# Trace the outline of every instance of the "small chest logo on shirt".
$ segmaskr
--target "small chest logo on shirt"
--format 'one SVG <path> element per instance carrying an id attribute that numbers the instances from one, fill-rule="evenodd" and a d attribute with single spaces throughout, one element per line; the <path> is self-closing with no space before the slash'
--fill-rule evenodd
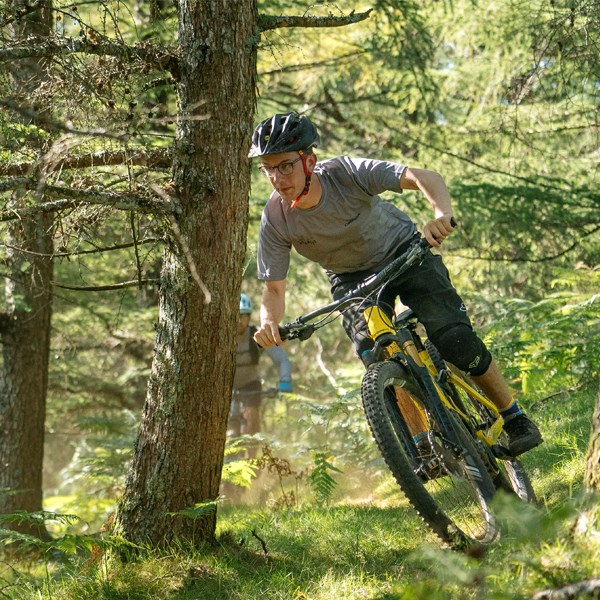
<path id="1" fill-rule="evenodd" d="M 349 220 L 345 222 L 345 226 L 347 227 L 348 226 L 358 219 L 361 213 L 360 212 L 355 216 Z"/>
<path id="2" fill-rule="evenodd" d="M 297 244 L 301 246 L 308 245 L 314 245 L 318 242 L 314 239 L 302 238 L 299 238 L 296 242 Z"/>

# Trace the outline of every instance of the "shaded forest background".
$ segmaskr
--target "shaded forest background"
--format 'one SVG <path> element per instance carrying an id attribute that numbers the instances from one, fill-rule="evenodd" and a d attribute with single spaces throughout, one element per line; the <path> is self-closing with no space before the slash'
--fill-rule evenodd
<path id="1" fill-rule="evenodd" d="M 600 9 L 596 2 L 475 3 L 469 0 L 418 3 L 383 0 L 345 4 L 273 1 L 258 4 L 261 14 L 336 18 L 374 8 L 368 18 L 342 28 L 294 27 L 263 21 L 258 47 L 256 112 L 240 133 L 240 146 L 249 138 L 252 124 L 274 112 L 295 110 L 308 114 L 321 131 L 320 159 L 341 154 L 387 159 L 443 173 L 454 199 L 459 230 L 445 245 L 445 259 L 478 324 L 525 407 L 556 396 L 567 402 L 574 390 L 597 388 L 600 365 L 598 302 L 600 236 L 598 101 L 600 74 Z M 170 211 L 172 162 L 194 149 L 177 147 L 177 82 L 180 77 L 172 49 L 178 37 L 176 10 L 169 2 L 54 3 L 32 31 L 18 29 L 43 3 L 0 3 L 2 35 L 0 86 L 0 127 L 1 263 L 6 285 L 2 293 L 3 394 L 16 347 L 26 353 L 23 338 L 11 339 L 14 325 L 39 315 L 28 293 L 51 305 L 42 492 L 49 507 L 83 516 L 96 527 L 109 517 L 122 490 L 147 390 L 155 340 L 161 267 L 166 246 L 186 244 Z M 311 451 L 327 449 L 340 466 L 359 462 L 379 468 L 364 425 L 356 392 L 361 373 L 340 326 L 331 326 L 317 340 L 286 346 L 294 365 L 295 395 L 270 403 L 265 412 L 265 435 L 272 446 L 293 461 L 298 471 L 311 464 Z M 258 221 L 270 188 L 248 161 L 252 183 L 248 207 L 248 232 L 241 289 L 259 303 L 255 264 Z M 290 272 L 289 319 L 329 299 L 327 281 L 317 268 L 295 259 Z M 386 195 L 422 224 L 430 210 L 416 195 Z M 198 141 L 205 152 L 221 152 L 219 129 Z M 29 51 L 43 26 L 54 41 L 36 56 Z M 201 102 L 189 107 L 189 122 L 212 122 Z M 29 74 L 14 68 L 26 54 L 38 66 Z M 18 228 L 32 215 L 40 216 L 35 234 Z M 232 357 L 232 334 L 213 351 Z M 240 215 L 232 211 L 228 219 L 246 219 L 246 198 L 239 197 Z M 237 293 L 227 299 L 229 326 L 237 305 Z M 210 230 L 211 220 L 205 206 L 198 208 Z M 29 379 L 44 366 L 30 365 Z M 205 285 L 190 268 L 196 286 Z M 231 272 L 234 291 L 240 274 Z M 46 279 L 38 279 L 42 261 Z"/>

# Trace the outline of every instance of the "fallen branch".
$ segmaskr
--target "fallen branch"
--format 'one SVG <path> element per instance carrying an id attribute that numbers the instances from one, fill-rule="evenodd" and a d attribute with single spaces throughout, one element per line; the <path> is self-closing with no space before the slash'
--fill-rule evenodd
<path id="1" fill-rule="evenodd" d="M 576 391 L 584 387 L 585 383 L 579 383 L 581 384 L 567 388 L 557 391 L 542 398 L 532 401 L 528 408 L 536 407 L 538 404 L 542 404 L 551 399 L 561 395 Z"/>
<path id="2" fill-rule="evenodd" d="M 596 599 L 600 599 L 600 579 L 591 579 L 568 585 L 562 588 L 541 591 L 533 595 L 533 600 L 583 600 L 587 598 Z"/>
<path id="3" fill-rule="evenodd" d="M 252 530 L 252 534 L 261 544 L 264 554 L 267 555 L 268 553 L 267 547 L 265 541 L 260 537 L 258 535 L 255 530 Z"/>

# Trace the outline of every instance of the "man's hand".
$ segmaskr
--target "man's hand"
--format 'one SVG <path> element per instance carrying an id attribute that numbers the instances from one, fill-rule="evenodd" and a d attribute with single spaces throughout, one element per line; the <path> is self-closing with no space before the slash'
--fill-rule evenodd
<path id="1" fill-rule="evenodd" d="M 446 237 L 452 233 L 454 229 L 453 225 L 454 221 L 452 215 L 445 215 L 426 223 L 423 228 L 423 235 L 432 247 L 439 247 Z"/>
<path id="2" fill-rule="evenodd" d="M 280 338 L 278 324 L 273 321 L 268 321 L 261 324 L 261 325 L 254 335 L 255 342 L 262 348 L 268 348 L 276 345 L 280 346 L 284 343 Z"/>

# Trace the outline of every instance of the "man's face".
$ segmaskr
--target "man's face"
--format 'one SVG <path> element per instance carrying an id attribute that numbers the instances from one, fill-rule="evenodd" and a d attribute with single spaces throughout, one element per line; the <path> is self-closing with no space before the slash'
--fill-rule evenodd
<path id="1" fill-rule="evenodd" d="M 287 152 L 278 154 L 268 155 L 261 157 L 261 167 L 267 171 L 269 180 L 273 187 L 280 195 L 285 200 L 291 202 L 297 198 L 304 189 L 306 180 L 301 158 L 299 152 Z M 307 168 L 311 174 L 313 170 L 316 160 L 314 154 L 306 155 Z M 286 172 L 292 170 L 289 174 L 281 174 L 282 169 Z"/>
<path id="2" fill-rule="evenodd" d="M 244 314 L 240 314 L 238 320 L 237 331 L 237 335 L 240 336 L 245 332 L 249 325 L 250 317 L 250 315 Z"/>

